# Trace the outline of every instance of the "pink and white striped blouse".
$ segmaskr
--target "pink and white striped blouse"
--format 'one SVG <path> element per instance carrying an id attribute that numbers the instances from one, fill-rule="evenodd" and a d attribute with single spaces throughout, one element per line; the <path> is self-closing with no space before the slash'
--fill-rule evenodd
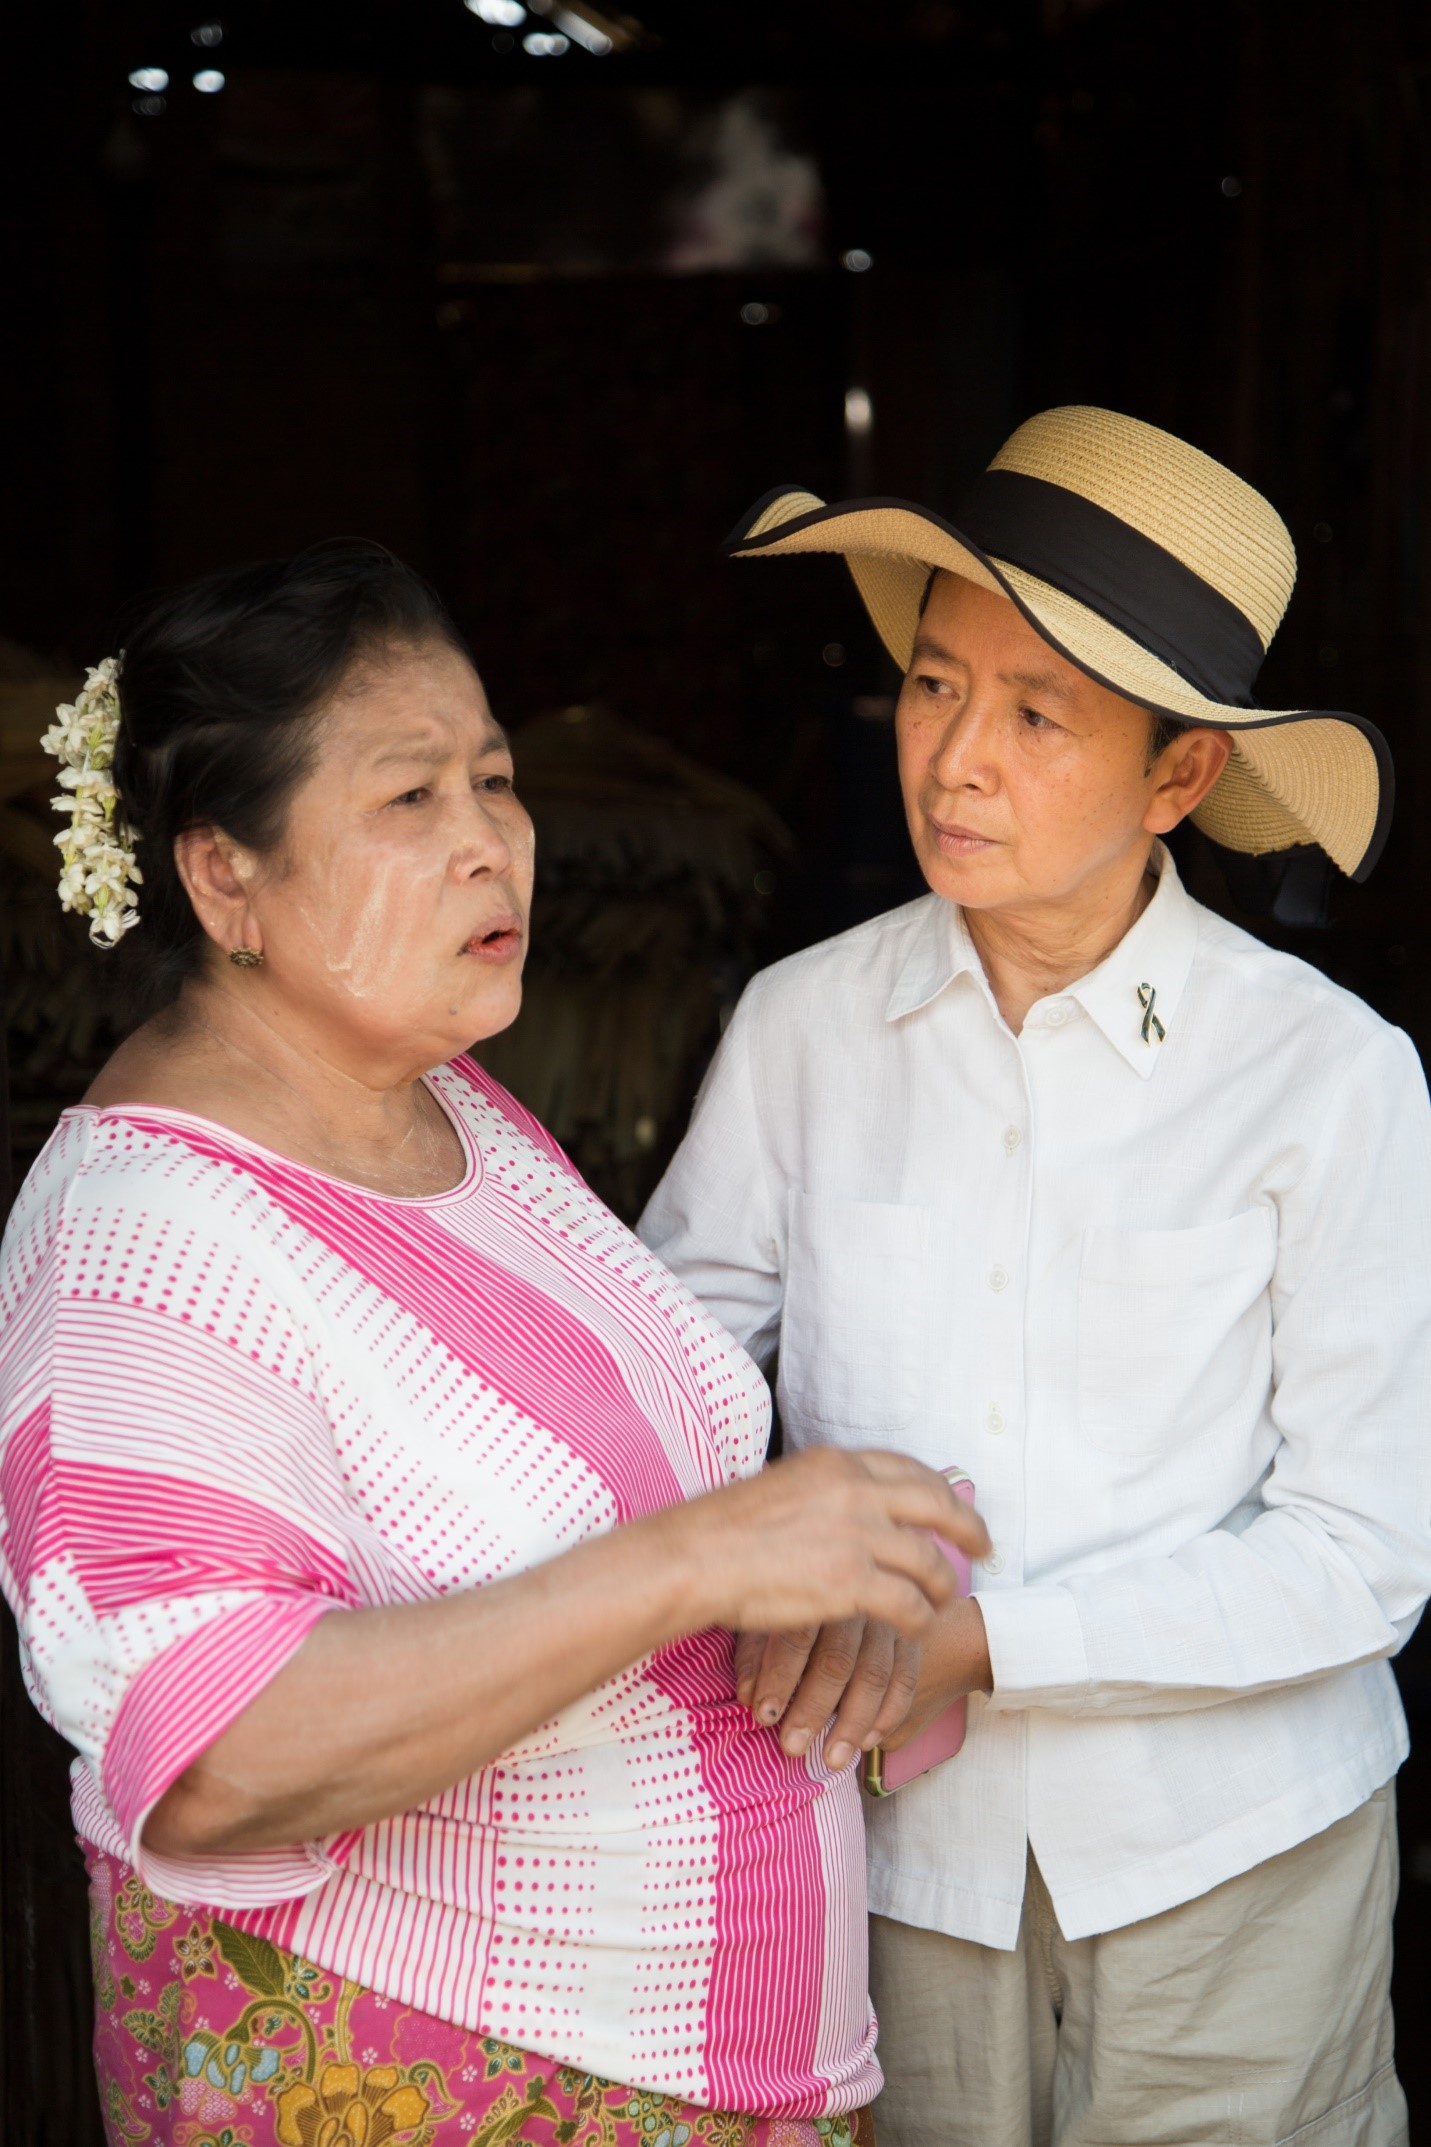
<path id="1" fill-rule="evenodd" d="M 746 1355 L 584 1185 L 535 1122 L 469 1060 L 431 1076 L 468 1154 L 462 1184 L 432 1198 L 392 1199 L 326 1178 L 188 1114 L 141 1107 L 68 1112 L 20 1193 L 0 1258 L 0 1578 L 20 1620 L 30 1690 L 76 1750 L 74 1812 L 83 1837 L 134 1864 L 158 1894 L 223 1910 L 228 1920 L 396 2000 L 601 2076 L 717 2107 L 812 2117 L 863 2105 L 880 2087 L 865 1972 L 862 1830 L 854 1774 L 789 1760 L 733 1699 L 730 1635 L 711 1630 L 641 1660 L 468 1779 L 397 1819 L 283 1851 L 166 1859 L 141 1846 L 141 1826 L 160 1795 L 272 1677 L 322 1615 L 474 1587 L 548 1559 L 588 1536 L 761 1467 L 769 1398 Z"/>

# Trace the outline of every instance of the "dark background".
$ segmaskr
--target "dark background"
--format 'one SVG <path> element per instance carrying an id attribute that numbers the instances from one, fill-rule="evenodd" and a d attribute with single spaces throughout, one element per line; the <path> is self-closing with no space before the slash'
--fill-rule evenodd
<path id="1" fill-rule="evenodd" d="M 7 23 L 0 190 L 4 483 L 0 564 L 0 870 L 17 1156 L 21 1168 L 123 1021 L 103 966 L 52 913 L 34 706 L 114 647 L 126 605 L 198 570 L 348 532 L 378 536 L 431 575 L 471 637 L 499 716 L 529 733 L 528 768 L 549 819 L 547 915 L 601 928 L 632 1007 L 683 1007 L 674 1044 L 591 1043 L 577 1094 L 549 1103 L 596 1180 L 629 1212 L 670 1149 L 719 1014 L 752 966 L 913 893 L 893 786 L 886 663 L 834 562 L 725 565 L 717 540 L 770 484 L 908 494 L 945 509 L 1017 421 L 1053 402 L 1100 401 L 1180 432 L 1269 493 L 1294 533 L 1302 579 L 1261 688 L 1271 706 L 1311 702 L 1368 713 L 1391 737 L 1401 791 L 1390 848 L 1368 887 L 1334 886 L 1325 923 L 1306 924 L 1308 892 L 1232 866 L 1190 834 L 1180 860 L 1201 897 L 1320 965 L 1426 1044 L 1431 1038 L 1421 827 L 1431 802 L 1427 371 L 1431 362 L 1428 12 L 1413 0 L 640 0 L 602 11 L 617 49 L 535 57 L 515 37 L 449 0 L 240 0 L 221 8 L 50 0 Z M 98 2139 L 87 2066 L 82 1915 L 58 1747 L 27 1709 L 6 1637 L 0 1918 L 6 2147 Z M 1419 1753 L 1401 1778 L 1405 1871 L 1397 1992 L 1414 2138 L 1431 2138 L 1431 2060 L 1421 2022 L 1431 1980 L 1431 1757 Z M 618 776 L 621 846 L 584 775 L 563 784 L 560 721 Z M 1425 1733 L 1431 1678 L 1418 1642 L 1401 1664 L 1414 1735 Z M 143 111 L 128 74 L 150 64 L 170 74 L 163 110 Z M 871 398 L 869 431 L 845 424 L 850 388 Z M 223 70 L 221 92 L 191 88 L 199 66 Z"/>

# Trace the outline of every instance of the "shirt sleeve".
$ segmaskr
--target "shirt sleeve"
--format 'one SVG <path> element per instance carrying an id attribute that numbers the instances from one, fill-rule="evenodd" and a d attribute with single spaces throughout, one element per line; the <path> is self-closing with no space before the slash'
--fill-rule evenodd
<path id="1" fill-rule="evenodd" d="M 143 1844 L 144 1822 L 165 1791 L 224 1731 L 289 1660 L 321 1617 L 356 1601 L 346 1554 L 343 1495 L 331 1435 L 294 1322 L 257 1263 L 194 1230 L 150 1229 L 153 1218 L 92 1206 L 67 1219 L 43 1253 L 6 1326 L 0 1478 L 0 1575 L 19 1622 L 27 1681 L 39 1707 L 79 1754 L 78 1804 L 112 1821 L 112 1846 L 163 1896 L 236 1909 L 264 1905 L 309 1892 L 333 1873 L 349 1839 L 194 1858 L 158 1855 Z"/>
<path id="2" fill-rule="evenodd" d="M 751 1032 L 757 1020 L 757 985 L 743 996 L 702 1084 L 688 1132 L 637 1225 L 637 1233 L 765 1370 L 777 1347 L 783 1298 L 786 1221 L 761 1123 L 751 1060 Z"/>
<path id="3" fill-rule="evenodd" d="M 1363 1047 L 1340 1083 L 1314 1153 L 1279 1205 L 1278 1255 L 1272 1283 L 1273 1365 L 1270 1411 L 1280 1442 L 1253 1519 L 1196 1537 L 1169 1556 L 1145 1558 L 1056 1584 L 979 1592 L 994 1674 L 993 1708 L 1050 1708 L 1073 1714 L 1131 1714 L 1203 1707 L 1393 1654 L 1413 1631 L 1431 1587 L 1431 1117 L 1421 1068 L 1405 1035 L 1383 1029 Z"/>

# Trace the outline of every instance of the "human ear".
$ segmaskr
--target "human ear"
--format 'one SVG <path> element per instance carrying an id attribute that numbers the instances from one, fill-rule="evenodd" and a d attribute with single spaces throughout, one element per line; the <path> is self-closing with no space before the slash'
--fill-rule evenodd
<path id="1" fill-rule="evenodd" d="M 1142 823 L 1146 831 L 1158 835 L 1171 831 L 1199 805 L 1223 773 L 1232 749 L 1232 737 L 1226 730 L 1196 729 L 1184 732 L 1167 747 L 1154 768 L 1156 782 Z"/>
<path id="2" fill-rule="evenodd" d="M 257 863 L 252 854 L 211 824 L 184 829 L 174 840 L 175 865 L 204 932 L 227 954 L 240 946 L 263 952 L 261 930 L 251 908 L 251 896 Z"/>

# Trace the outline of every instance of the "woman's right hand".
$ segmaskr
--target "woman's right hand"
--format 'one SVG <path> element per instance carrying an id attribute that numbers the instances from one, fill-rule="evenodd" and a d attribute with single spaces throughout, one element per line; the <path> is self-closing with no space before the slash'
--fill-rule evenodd
<path id="1" fill-rule="evenodd" d="M 779 1633 L 854 1617 L 882 1619 L 906 1636 L 922 1634 L 953 1592 L 953 1572 L 928 1537 L 933 1530 L 980 1557 L 988 1548 L 982 1524 L 934 1471 L 899 1455 L 826 1449 L 778 1463 L 756 1476 L 585 1540 L 570 1551 L 505 1578 L 424 1601 L 340 1610 L 321 1617 L 293 1655 L 158 1801 L 145 1824 L 144 1843 L 157 1855 L 200 1856 L 292 1844 L 360 1828 L 441 1794 L 654 1647 L 714 1624 Z"/>
<path id="2" fill-rule="evenodd" d="M 909 1457 L 885 1451 L 820 1448 L 778 1461 L 757 1475 L 705 1495 L 658 1517 L 697 1597 L 702 1621 L 740 1631 L 783 1632 L 855 1617 L 884 1621 L 907 1638 L 918 1638 L 956 1591 L 953 1569 L 930 1538 L 936 1533 L 979 1560 L 991 1548 L 983 1522 L 939 1472 Z"/>

